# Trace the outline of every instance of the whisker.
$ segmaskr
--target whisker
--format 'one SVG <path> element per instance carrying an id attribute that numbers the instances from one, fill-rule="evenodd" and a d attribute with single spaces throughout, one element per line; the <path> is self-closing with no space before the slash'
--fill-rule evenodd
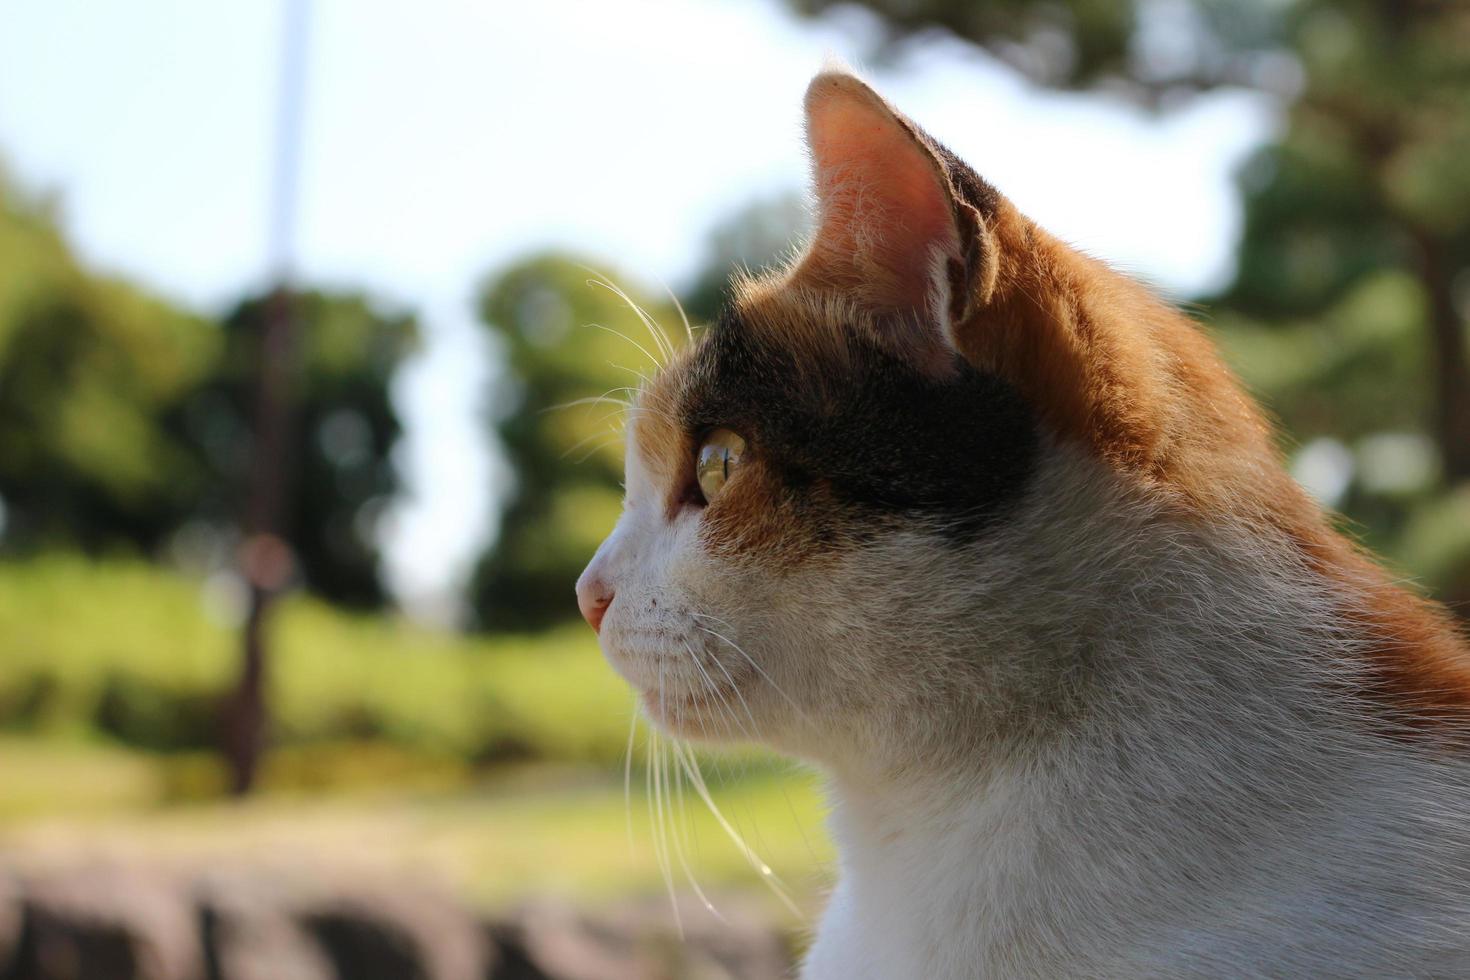
<path id="1" fill-rule="evenodd" d="M 787 790 L 786 781 L 782 780 L 780 787 L 782 796 L 793 822 L 797 829 L 813 865 L 817 865 L 821 863 L 812 842 L 805 829 L 804 822 L 798 815 L 793 802 Z"/>
<path id="2" fill-rule="evenodd" d="M 656 366 L 662 366 L 664 362 L 660 358 L 655 356 L 639 343 L 620 331 L 602 324 L 592 323 L 591 327 L 602 330 L 620 338 L 638 350 Z"/>
<path id="3" fill-rule="evenodd" d="M 748 704 L 733 677 L 720 661 L 718 657 L 713 657 L 712 662 L 724 675 L 729 683 L 730 688 L 738 697 L 751 724 L 751 728 L 747 733 L 751 738 L 759 727 Z"/>
<path id="4" fill-rule="evenodd" d="M 682 941 L 683 938 L 682 919 L 673 882 L 672 866 L 669 859 L 667 829 L 664 820 L 663 791 L 663 777 L 667 766 L 666 745 L 661 738 L 655 737 L 654 744 L 655 748 L 654 759 L 648 768 L 651 775 L 651 793 L 650 802 L 653 813 L 656 861 L 665 884 L 676 926 Z"/>
<path id="5" fill-rule="evenodd" d="M 654 359 L 656 364 L 665 365 L 675 354 L 672 342 L 653 318 L 622 289 L 593 270 L 589 269 L 595 277 L 588 284 L 605 288 L 622 300 L 643 324 L 653 338 L 655 344 L 664 360 Z"/>
<path id="6" fill-rule="evenodd" d="M 722 697 L 716 684 L 701 663 L 698 656 L 686 642 L 684 647 L 692 662 L 703 678 L 707 690 L 712 701 L 718 702 L 725 711 L 733 724 L 739 727 L 738 719 L 735 719 L 726 699 Z M 750 737 L 751 732 L 745 732 L 746 737 Z M 716 666 L 720 666 L 717 660 L 714 660 Z M 733 735 L 733 729 L 728 733 Z M 755 721 L 752 717 L 752 726 Z"/>
<path id="7" fill-rule="evenodd" d="M 627 745 L 625 749 L 624 770 L 624 788 L 625 810 L 630 851 L 634 840 L 631 804 L 631 780 L 633 756 L 639 713 L 637 709 L 637 696 L 634 692 Z"/>
<path id="8" fill-rule="evenodd" d="M 722 922 L 728 922 L 707 896 L 697 881 L 687 858 L 686 845 L 689 823 L 687 811 L 684 804 L 684 781 L 680 778 L 680 767 L 675 766 L 672 770 L 680 823 L 673 836 L 676 854 L 690 886 L 704 907 Z M 674 803 L 670 799 L 670 823 L 674 822 Z M 675 738 L 670 744 L 681 744 Z"/>
<path id="9" fill-rule="evenodd" d="M 699 770 L 698 763 L 690 751 L 679 743 L 675 743 L 672 747 L 675 759 L 684 770 L 691 784 L 716 820 L 746 860 L 760 875 L 770 889 L 794 916 L 803 921 L 805 917 L 790 897 L 783 884 L 773 871 L 746 842 L 715 803 Z"/>
<path id="10" fill-rule="evenodd" d="M 617 444 L 617 435 L 614 431 L 613 437 L 590 448 L 573 461 L 574 465 L 580 465 L 597 453 L 609 447 Z"/>
<path id="11" fill-rule="evenodd" d="M 661 285 L 665 292 L 673 303 L 678 313 L 685 331 L 687 341 L 692 342 L 694 338 L 693 329 L 683 306 L 676 294 L 667 284 L 661 282 Z"/>
<path id="12" fill-rule="evenodd" d="M 636 402 L 631 402 L 626 404 L 625 413 L 632 415 L 647 415 L 665 420 L 675 425 L 683 425 L 683 420 L 669 410 L 653 406 L 640 404 Z"/>
<path id="13" fill-rule="evenodd" d="M 637 387 L 640 391 L 646 388 L 650 380 L 648 375 L 643 371 L 626 365 L 613 362 L 609 360 L 603 363 L 611 369 L 628 373 L 634 377 L 637 381 Z"/>
<path id="14" fill-rule="evenodd" d="M 662 775 L 666 762 L 662 739 L 656 726 L 649 724 L 650 752 L 646 767 L 647 801 L 650 813 L 650 830 L 653 835 L 655 860 L 664 881 L 677 929 L 682 940 L 682 921 L 676 898 L 664 830 L 662 800 Z M 665 688 L 663 668 L 660 664 L 658 683 L 661 716 L 663 712 L 664 692 Z"/>
<path id="15" fill-rule="evenodd" d="M 619 431 L 615 425 L 605 429 L 601 429 L 582 438 L 565 450 L 559 458 L 564 459 L 594 440 L 606 440 L 610 435 L 616 437 Z M 587 458 L 591 453 L 587 453 L 575 460 L 579 463 Z M 596 451 L 606 444 L 605 442 L 595 446 L 592 452 Z"/>
<path id="16" fill-rule="evenodd" d="M 760 672 L 767 682 L 780 694 L 785 698 L 798 713 L 804 715 L 799 707 L 758 667 L 744 650 L 723 635 L 701 627 L 697 627 L 729 644 L 737 650 L 753 668 Z M 749 774 L 749 760 L 743 758 L 729 764 L 733 767 L 725 771 L 716 760 L 716 769 L 725 780 L 732 782 Z M 758 727 L 753 717 L 747 701 L 739 691 L 731 677 L 731 686 L 737 691 L 745 708 L 747 716 L 751 718 L 752 727 Z M 706 618 L 724 625 L 731 625 L 717 617 L 695 613 L 695 617 Z M 715 662 L 729 678 L 731 676 L 716 657 Z M 740 767 L 739 772 L 734 769 L 735 764 Z M 737 724 L 744 732 L 744 725 Z M 749 741 L 756 740 L 750 737 Z"/>
<path id="17" fill-rule="evenodd" d="M 703 626 L 695 627 L 725 642 L 745 659 L 750 665 L 797 713 L 804 722 L 810 722 L 800 705 L 785 692 L 755 660 L 730 638 L 716 631 Z M 693 617 L 707 619 L 730 626 L 719 618 L 698 613 L 692 613 Z"/>
<path id="18" fill-rule="evenodd" d="M 624 408 L 632 407 L 632 402 L 628 399 L 611 397 L 617 392 L 627 392 L 636 394 L 638 389 L 630 386 L 619 386 L 607 390 L 602 395 L 584 397 L 545 407 L 539 410 L 539 414 L 545 414 L 591 404 L 612 404 Z"/>

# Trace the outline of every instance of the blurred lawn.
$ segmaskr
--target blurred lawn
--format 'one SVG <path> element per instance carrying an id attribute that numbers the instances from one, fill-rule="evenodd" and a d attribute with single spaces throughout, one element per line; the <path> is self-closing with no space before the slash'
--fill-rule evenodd
<path id="1" fill-rule="evenodd" d="M 677 837 L 702 888 L 760 890 L 759 877 L 691 790 L 660 836 L 644 790 L 645 727 L 634 742 L 633 790 L 625 804 L 623 759 L 628 743 L 633 697 L 602 659 L 588 631 L 573 628 L 540 636 L 477 639 L 437 633 L 383 618 L 348 615 L 307 599 L 288 599 L 277 611 L 270 678 L 277 743 L 263 770 L 261 793 L 243 804 L 223 799 L 224 770 L 213 750 L 216 700 L 234 676 L 238 637 L 201 584 L 144 564 L 54 557 L 0 567 L 0 848 L 12 861 L 65 859 L 85 855 L 217 865 L 222 862 L 347 865 L 445 878 L 468 896 L 493 905 L 548 892 L 588 900 L 654 893 L 666 888 L 654 844 L 666 839 L 675 888 L 688 890 L 674 841 Z M 722 811 L 808 908 L 815 907 L 829 856 L 812 778 L 758 752 L 704 758 L 704 769 Z"/>
<path id="2" fill-rule="evenodd" d="M 10 738 L 0 742 L 0 860 L 23 867 L 99 860 L 202 871 L 244 867 L 296 874 L 330 870 L 431 879 L 490 909 L 550 894 L 595 903 L 662 895 L 666 887 L 656 847 L 663 842 L 675 890 L 693 890 L 677 853 L 682 847 L 693 879 L 715 899 L 737 893 L 763 903 L 778 920 L 798 925 L 692 791 L 665 811 L 667 823 L 661 835 L 640 779 L 625 802 L 622 779 L 590 768 L 519 764 L 470 782 L 432 790 L 396 782 L 307 793 L 269 789 L 242 804 L 222 799 L 158 803 L 159 773 L 147 755 L 131 750 Z M 710 780 L 720 811 L 779 877 L 808 918 L 814 916 L 828 882 L 831 850 L 820 828 L 821 808 L 810 776 L 767 771 L 728 781 Z"/>
<path id="3" fill-rule="evenodd" d="M 603 663 L 586 630 L 568 630 L 541 636 L 471 640 L 412 627 L 396 620 L 347 614 L 305 597 L 282 602 L 271 624 L 273 658 L 268 679 L 278 743 L 296 745 L 328 740 L 379 741 L 428 755 L 445 755 L 471 762 L 540 757 L 569 761 L 618 762 L 626 744 L 631 699 L 624 685 Z M 51 735 L 102 736 L 119 743 L 165 752 L 205 749 L 215 745 L 215 700 L 235 677 L 239 634 L 225 616 L 210 613 L 209 592 L 201 584 L 141 563 L 93 563 L 73 557 L 51 557 L 24 563 L 0 564 L 0 722 L 6 729 Z"/>

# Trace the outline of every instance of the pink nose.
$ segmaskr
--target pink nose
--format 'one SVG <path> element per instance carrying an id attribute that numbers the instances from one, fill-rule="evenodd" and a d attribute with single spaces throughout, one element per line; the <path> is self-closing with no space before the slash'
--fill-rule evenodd
<path id="1" fill-rule="evenodd" d="M 576 588 L 579 609 L 584 618 L 595 631 L 599 631 L 603 618 L 614 597 L 614 592 L 611 586 L 598 576 L 585 573 L 578 581 Z"/>

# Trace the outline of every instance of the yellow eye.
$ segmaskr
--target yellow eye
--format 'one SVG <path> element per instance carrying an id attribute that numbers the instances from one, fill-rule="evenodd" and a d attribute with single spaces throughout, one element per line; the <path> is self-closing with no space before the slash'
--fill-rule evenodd
<path id="1" fill-rule="evenodd" d="M 741 436 L 728 429 L 719 428 L 709 432 L 699 450 L 696 461 L 696 478 L 707 503 L 721 490 L 740 462 L 745 451 L 745 442 Z"/>

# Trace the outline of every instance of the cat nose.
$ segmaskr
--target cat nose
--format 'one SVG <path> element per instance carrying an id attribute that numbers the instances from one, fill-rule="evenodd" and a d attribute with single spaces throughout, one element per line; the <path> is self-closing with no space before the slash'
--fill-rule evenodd
<path id="1" fill-rule="evenodd" d="M 595 631 L 599 631 L 603 618 L 614 597 L 614 591 L 609 583 L 589 567 L 577 581 L 576 590 L 579 609 L 584 618 Z"/>

